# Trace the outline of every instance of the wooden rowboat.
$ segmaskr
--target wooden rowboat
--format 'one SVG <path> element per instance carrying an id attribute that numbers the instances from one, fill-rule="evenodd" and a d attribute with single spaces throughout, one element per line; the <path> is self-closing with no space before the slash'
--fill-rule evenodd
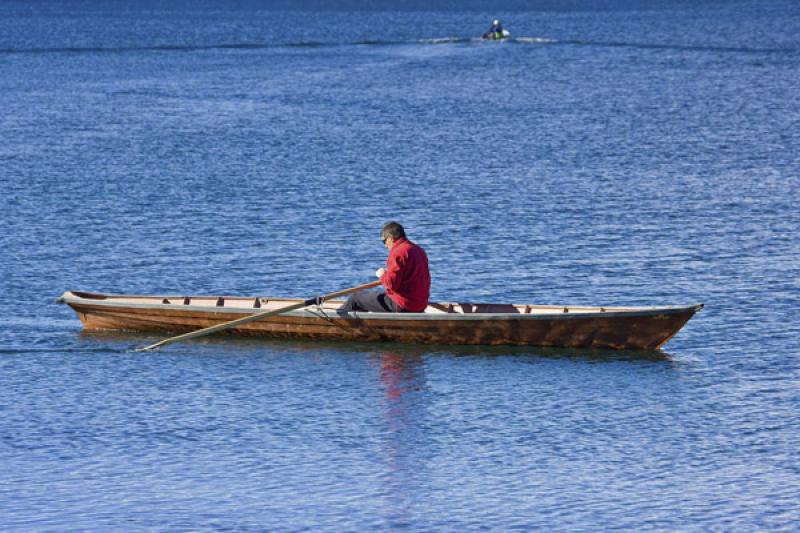
<path id="1" fill-rule="evenodd" d="M 227 334 L 284 338 L 328 339 L 355 341 L 388 341 L 406 343 L 469 345 L 515 345 L 545 347 L 632 349 L 656 350 L 672 338 L 703 305 L 656 307 L 599 307 L 456 303 L 431 303 L 423 313 L 336 313 L 344 300 L 329 300 L 324 303 L 254 321 L 226 331 Z M 69 305 L 78 315 L 86 330 L 119 330 L 170 333 L 183 333 L 216 325 L 256 313 L 288 306 L 303 301 L 278 298 L 211 296 L 152 296 L 118 295 L 83 292 L 66 292 L 57 301 Z"/>

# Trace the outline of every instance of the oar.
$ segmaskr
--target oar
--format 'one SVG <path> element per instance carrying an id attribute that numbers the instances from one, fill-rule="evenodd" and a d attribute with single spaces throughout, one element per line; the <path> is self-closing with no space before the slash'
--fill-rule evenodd
<path id="1" fill-rule="evenodd" d="M 245 317 L 173 337 L 165 339 L 151 345 L 136 349 L 135 351 L 149 351 L 171 343 L 198 337 L 221 331 L 244 324 L 272 316 L 278 315 L 309 306 L 321 303 L 334 298 L 351 294 L 363 290 L 375 287 L 381 284 L 380 280 L 353 287 L 310 299 L 274 310 L 261 312 Z"/>

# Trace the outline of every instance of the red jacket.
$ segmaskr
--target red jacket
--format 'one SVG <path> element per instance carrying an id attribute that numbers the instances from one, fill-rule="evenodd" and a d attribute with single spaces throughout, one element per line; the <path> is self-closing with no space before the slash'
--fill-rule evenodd
<path id="1" fill-rule="evenodd" d="M 430 278 L 427 255 L 421 247 L 404 238 L 399 238 L 393 245 L 389 253 L 385 274 L 381 278 L 381 282 L 385 289 L 388 296 L 404 310 L 410 312 L 422 312 L 428 304 L 430 289 Z"/>

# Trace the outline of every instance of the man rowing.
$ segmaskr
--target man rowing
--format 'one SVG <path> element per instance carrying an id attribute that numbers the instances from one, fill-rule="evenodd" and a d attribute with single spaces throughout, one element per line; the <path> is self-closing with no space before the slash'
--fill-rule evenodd
<path id="1" fill-rule="evenodd" d="M 342 312 L 358 311 L 377 312 L 423 312 L 428 304 L 430 289 L 430 276 L 427 256 L 423 248 L 409 240 L 406 236 L 403 226 L 393 221 L 385 224 L 381 231 L 381 239 L 389 252 L 385 268 L 378 269 L 375 274 L 381 281 L 385 291 L 362 292 L 354 293 L 338 311 Z"/>

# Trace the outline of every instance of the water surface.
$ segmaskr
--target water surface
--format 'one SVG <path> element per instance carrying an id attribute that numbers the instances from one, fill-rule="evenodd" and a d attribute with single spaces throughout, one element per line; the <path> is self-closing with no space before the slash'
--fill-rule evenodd
<path id="1" fill-rule="evenodd" d="M 3 299 L 0 335 L 0 520 L 7 531 L 124 530 L 655 530 L 791 530 L 798 521 L 798 457 L 800 253 L 798 85 L 800 11 L 794 2 L 610 2 L 602 6 L 502 3 L 424 11 L 421 6 L 354 12 L 348 3 L 283 12 L 253 3 L 44 2 L 5 2 L 0 8 L 0 289 Z M 367 282 L 385 258 L 378 230 L 386 220 L 398 219 L 431 256 L 434 300 L 603 305 L 707 304 L 661 353 L 199 339 L 149 354 L 130 351 L 159 337 L 113 333 L 86 334 L 70 309 L 51 302 L 65 290 L 308 297 Z M 502 44 L 474 41 L 493 17 L 500 17 L 515 38 Z"/>

